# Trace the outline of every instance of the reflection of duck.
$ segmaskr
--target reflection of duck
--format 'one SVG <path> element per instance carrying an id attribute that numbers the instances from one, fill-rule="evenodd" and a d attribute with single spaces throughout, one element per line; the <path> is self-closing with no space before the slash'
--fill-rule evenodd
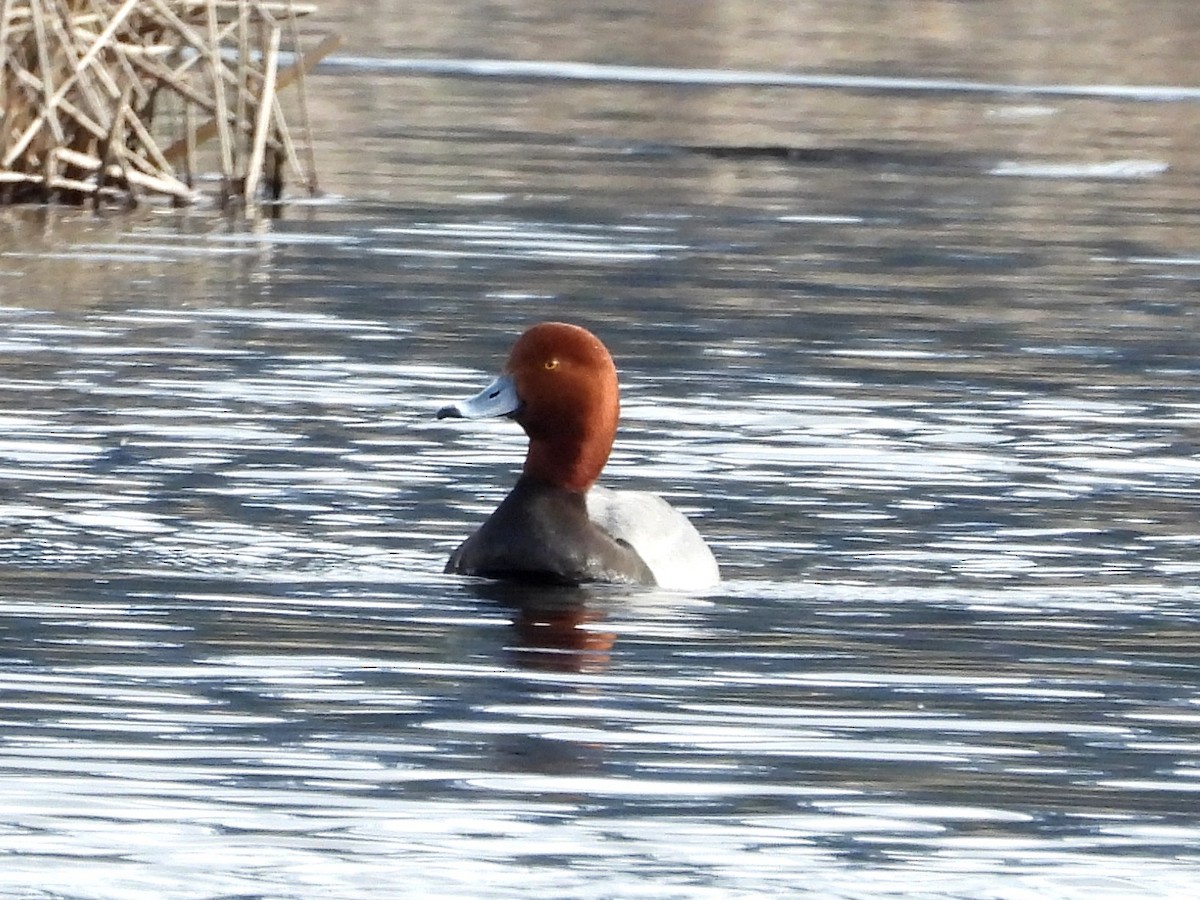
<path id="1" fill-rule="evenodd" d="M 554 610 L 539 610 L 535 608 L 521 608 L 514 624 L 522 643 L 517 651 L 519 663 L 528 668 L 558 671 L 597 671 L 608 667 L 616 637 L 615 633 L 597 630 L 592 626 L 603 619 L 603 614 L 582 604 L 574 607 Z"/>
<path id="2" fill-rule="evenodd" d="M 511 609 L 516 613 L 512 624 L 520 641 L 512 650 L 516 663 L 524 668 L 564 672 L 598 671 L 608 667 L 616 635 L 596 627 L 605 617 L 605 598 L 594 593 L 597 589 L 564 587 L 560 585 L 529 585 L 512 582 L 494 581 L 477 583 L 471 590 L 480 597 Z"/>
<path id="3" fill-rule="evenodd" d="M 560 323 L 543 323 L 530 328 L 515 342 L 501 375 L 476 396 L 441 408 L 437 418 L 512 417 L 522 426 L 530 441 L 523 472 L 510 494 L 474 534 L 452 553 L 446 572 L 523 581 L 568 584 L 591 582 L 624 582 L 680 589 L 708 588 L 719 582 L 719 570 L 711 552 L 691 523 L 657 495 L 639 492 L 615 491 L 593 486 L 610 455 L 619 416 L 618 381 L 612 358 L 602 343 L 586 329 Z"/>

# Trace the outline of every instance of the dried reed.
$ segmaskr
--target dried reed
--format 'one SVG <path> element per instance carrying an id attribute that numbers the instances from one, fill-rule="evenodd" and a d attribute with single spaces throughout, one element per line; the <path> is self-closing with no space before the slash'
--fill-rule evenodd
<path id="1" fill-rule="evenodd" d="M 0 0 L 0 202 L 136 202 L 145 196 L 162 196 L 180 204 L 197 200 L 196 180 L 207 170 L 219 176 L 219 202 L 279 199 L 287 170 L 310 192 L 316 192 L 306 100 L 303 93 L 303 74 L 337 45 L 339 39 L 329 34 L 307 53 L 300 53 L 298 17 L 312 13 L 314 7 L 285 0 Z M 288 128 L 278 91 L 299 80 L 298 128 Z M 201 146 L 217 138 L 212 160 L 202 159 Z M 281 66 L 286 45 L 290 44 L 291 65 Z M 302 163 L 296 135 L 305 149 Z"/>

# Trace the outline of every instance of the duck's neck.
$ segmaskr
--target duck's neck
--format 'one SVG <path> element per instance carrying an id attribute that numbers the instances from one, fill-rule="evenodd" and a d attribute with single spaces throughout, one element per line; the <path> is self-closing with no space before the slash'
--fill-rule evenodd
<path id="1" fill-rule="evenodd" d="M 586 493 L 599 477 L 611 451 L 612 437 L 606 440 L 598 435 L 586 440 L 547 437 L 531 439 L 523 470 L 525 475 L 578 493 Z"/>

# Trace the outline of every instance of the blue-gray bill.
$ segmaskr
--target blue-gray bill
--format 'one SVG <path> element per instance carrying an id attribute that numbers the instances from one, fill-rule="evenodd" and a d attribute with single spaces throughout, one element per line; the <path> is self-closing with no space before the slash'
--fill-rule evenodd
<path id="1" fill-rule="evenodd" d="M 511 415 L 519 409 L 521 403 L 511 376 L 501 375 L 475 396 L 449 404 L 439 409 L 436 415 L 436 419 L 453 418 L 476 419 Z"/>

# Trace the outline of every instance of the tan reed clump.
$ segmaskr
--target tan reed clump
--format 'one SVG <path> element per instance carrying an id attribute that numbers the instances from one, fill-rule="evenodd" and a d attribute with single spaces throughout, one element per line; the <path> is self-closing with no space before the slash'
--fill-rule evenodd
<path id="1" fill-rule="evenodd" d="M 301 54 L 297 18 L 314 9 L 288 0 L 0 0 L 0 202 L 135 202 L 155 196 L 186 204 L 198 198 L 197 181 L 211 174 L 221 203 L 279 197 L 287 171 L 310 191 L 316 191 L 303 74 L 338 43 L 329 35 L 309 53 Z M 298 81 L 293 105 L 299 120 L 293 128 L 286 120 L 278 91 Z M 291 65 L 281 68 L 284 47 L 290 48 Z"/>

